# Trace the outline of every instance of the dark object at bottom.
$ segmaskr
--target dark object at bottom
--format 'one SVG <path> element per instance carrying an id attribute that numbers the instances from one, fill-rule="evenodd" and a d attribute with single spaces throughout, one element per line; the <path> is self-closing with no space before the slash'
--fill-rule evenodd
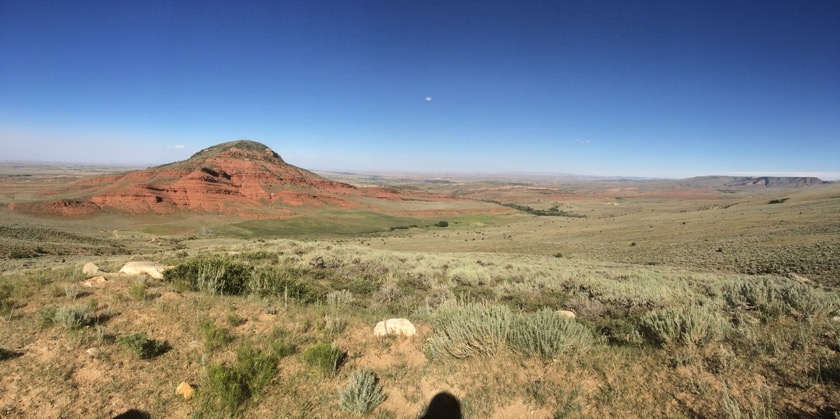
<path id="1" fill-rule="evenodd" d="M 114 419 L 151 419 L 151 415 L 147 412 L 135 409 L 131 409 L 127 411 L 114 417 Z"/>
<path id="2" fill-rule="evenodd" d="M 460 403 L 456 397 L 447 392 L 440 392 L 433 397 L 421 419 L 462 419 Z"/>

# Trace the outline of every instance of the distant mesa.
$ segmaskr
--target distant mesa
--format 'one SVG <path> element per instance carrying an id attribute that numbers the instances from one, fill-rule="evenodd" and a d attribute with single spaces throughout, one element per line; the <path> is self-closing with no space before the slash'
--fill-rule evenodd
<path id="1" fill-rule="evenodd" d="M 680 186 L 690 188 L 701 188 L 705 187 L 716 188 L 724 188 L 736 190 L 742 190 L 770 188 L 796 188 L 827 184 L 833 183 L 832 182 L 824 181 L 816 177 L 771 177 L 767 176 L 761 177 L 716 176 L 703 176 L 678 180 Z"/>
<path id="2" fill-rule="evenodd" d="M 54 191 L 44 194 L 44 200 L 39 202 L 11 204 L 10 209 L 37 213 L 67 216 L 87 216 L 106 210 L 113 210 L 135 214 L 152 213 L 166 214 L 184 210 L 219 213 L 231 213 L 246 217 L 278 216 L 283 214 L 282 208 L 308 206 L 326 206 L 351 207 L 355 205 L 354 196 L 373 196 L 381 198 L 395 198 L 395 192 L 377 188 L 357 188 L 351 185 L 330 180 L 285 162 L 280 155 L 265 145 L 255 141 L 239 140 L 216 145 L 197 152 L 189 159 L 146 169 L 83 179 L 70 186 L 68 190 Z"/>

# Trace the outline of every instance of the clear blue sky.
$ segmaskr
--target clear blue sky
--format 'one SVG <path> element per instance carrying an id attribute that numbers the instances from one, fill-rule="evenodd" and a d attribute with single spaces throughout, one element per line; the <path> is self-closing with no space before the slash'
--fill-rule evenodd
<path id="1" fill-rule="evenodd" d="M 155 164 L 183 159 L 208 145 L 243 138 L 264 142 L 291 163 L 314 170 L 515 171 L 670 177 L 731 173 L 814 173 L 831 178 L 840 177 L 840 3 L 836 1 L 506 1 L 277 1 L 255 2 L 177 1 L 0 1 L 0 160 L 24 160 Z"/>

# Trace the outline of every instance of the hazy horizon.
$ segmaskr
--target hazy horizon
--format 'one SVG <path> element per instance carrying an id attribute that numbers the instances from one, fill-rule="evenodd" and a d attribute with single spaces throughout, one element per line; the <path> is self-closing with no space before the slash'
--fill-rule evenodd
<path id="1" fill-rule="evenodd" d="M 813 175 L 831 181 L 840 177 L 840 2 L 647 2 L 638 6 L 620 2 L 487 2 L 477 6 L 443 3 L 252 2 L 248 3 L 158 2 L 131 4 L 93 1 L 52 3 L 0 1 L 0 160 L 46 161 L 145 166 L 181 160 L 210 145 L 242 138 L 263 142 L 293 164 L 311 170 L 499 173 L 506 172 L 566 173 L 591 176 L 676 178 L 744 173 Z"/>

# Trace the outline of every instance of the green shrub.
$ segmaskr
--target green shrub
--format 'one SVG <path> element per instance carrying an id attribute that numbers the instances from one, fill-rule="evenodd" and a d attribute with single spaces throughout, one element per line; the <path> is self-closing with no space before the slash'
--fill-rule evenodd
<path id="1" fill-rule="evenodd" d="M 782 314 L 785 310 L 784 302 L 779 297 L 778 286 L 767 278 L 760 281 L 738 281 L 724 285 L 722 295 L 728 307 L 733 310 L 755 310 L 759 312 L 764 316 L 768 318 L 776 317 Z"/>
<path id="2" fill-rule="evenodd" d="M 296 272 L 292 272 L 275 268 L 263 268 L 255 271 L 249 278 L 246 284 L 246 289 L 248 293 L 254 294 L 262 297 L 275 296 L 281 296 L 295 299 L 305 303 L 312 303 L 323 300 L 325 293 L 323 289 L 313 282 L 305 282 L 300 276 L 306 276 Z"/>
<path id="3" fill-rule="evenodd" d="M 231 342 L 233 338 L 227 329 L 218 328 L 212 321 L 205 321 L 200 324 L 200 332 L 204 346 L 207 351 L 213 351 L 222 347 Z"/>
<path id="4" fill-rule="evenodd" d="M 827 295 L 822 291 L 800 283 L 778 284 L 766 278 L 761 281 L 739 281 L 727 284 L 723 287 L 723 297 L 728 307 L 732 310 L 739 311 L 757 311 L 766 318 L 773 318 L 783 314 L 787 314 L 809 318 L 830 312 L 834 307 Z"/>
<path id="5" fill-rule="evenodd" d="M 671 346 L 680 345 L 700 347 L 720 339 L 726 330 L 727 323 L 719 316 L 705 307 L 697 306 L 682 306 L 675 308 L 665 309 L 651 312 L 642 317 L 640 327 L 642 335 L 652 342 L 664 346 Z"/>
<path id="6" fill-rule="evenodd" d="M 263 387 L 269 383 L 276 373 L 278 358 L 272 354 L 259 351 L 250 345 L 246 345 L 237 350 L 237 361 L 231 366 L 220 364 L 213 364 L 208 367 L 204 397 L 210 406 L 218 409 L 230 416 L 234 415 L 242 404 L 250 398 L 257 396 Z"/>
<path id="7" fill-rule="evenodd" d="M 545 361 L 553 359 L 562 354 L 577 352 L 583 352 L 589 349 L 595 342 L 594 336 L 588 328 L 574 320 L 560 315 L 549 309 L 545 309 L 533 314 L 519 314 L 512 323 L 509 335 L 509 341 L 512 347 L 519 352 L 526 355 L 539 357 Z"/>
<path id="8" fill-rule="evenodd" d="M 41 319 L 43 324 L 53 324 L 66 329 L 78 329 L 92 324 L 94 319 L 93 314 L 93 309 L 87 305 L 81 306 L 63 306 L 55 308 L 46 309 L 41 312 Z"/>
<path id="9" fill-rule="evenodd" d="M 206 398 L 210 405 L 217 408 L 231 416 L 235 413 L 240 405 L 249 397 L 247 385 L 244 378 L 239 370 L 234 367 L 229 367 L 222 364 L 214 364 L 209 366 L 207 370 L 206 389 Z"/>
<path id="10" fill-rule="evenodd" d="M 459 359 L 482 355 L 492 355 L 503 346 L 510 326 L 511 312 L 507 306 L 482 303 L 452 303 L 448 302 L 441 305 L 433 314 L 434 335 L 427 340 L 424 350 L 429 359 L 438 359 L 444 356 L 448 356 Z"/>
<path id="11" fill-rule="evenodd" d="M 164 341 L 149 339 L 145 332 L 124 336 L 117 337 L 117 343 L 127 349 L 138 358 L 143 359 L 150 359 L 162 354 L 169 350 L 169 345 Z"/>
<path id="12" fill-rule="evenodd" d="M 786 306 L 788 313 L 809 318 L 828 313 L 833 309 L 833 305 L 824 292 L 802 284 L 791 284 L 790 286 L 784 287 L 779 289 L 779 293 Z"/>
<path id="13" fill-rule="evenodd" d="M 434 225 L 436 225 L 438 227 L 444 228 L 449 226 L 449 225 L 448 221 L 440 221 Z"/>
<path id="14" fill-rule="evenodd" d="M 378 405 L 385 400 L 386 397 L 378 383 L 377 378 L 373 372 L 368 370 L 353 371 L 346 386 L 339 391 L 340 404 L 341 408 L 348 411 L 359 414 L 368 414 Z"/>
<path id="15" fill-rule="evenodd" d="M 164 272 L 164 280 L 184 285 L 187 289 L 209 293 L 215 295 L 237 295 L 245 292 L 248 281 L 251 276 L 251 268 L 243 263 L 231 258 L 223 257 L 195 257 Z"/>
<path id="16" fill-rule="evenodd" d="M 346 357 L 346 353 L 337 348 L 335 345 L 324 343 L 319 343 L 305 350 L 303 354 L 303 361 L 310 367 L 315 368 L 326 376 L 332 377 L 344 361 Z"/>

